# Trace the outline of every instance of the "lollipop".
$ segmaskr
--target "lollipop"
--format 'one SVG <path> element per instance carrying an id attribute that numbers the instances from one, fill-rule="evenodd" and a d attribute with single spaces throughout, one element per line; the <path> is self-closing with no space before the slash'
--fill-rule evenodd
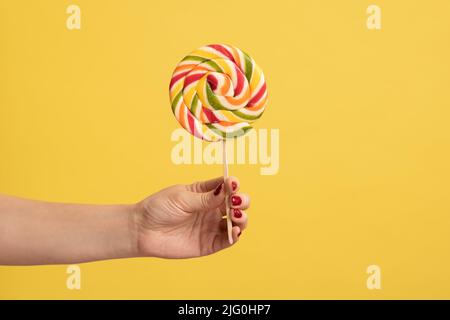
<path id="1" fill-rule="evenodd" d="M 216 141 L 223 140 L 224 148 L 224 179 L 228 177 L 228 169 L 226 153 L 226 139 L 238 137 L 243 135 L 252 129 L 252 123 L 261 117 L 267 104 L 267 92 L 265 79 L 262 70 L 248 54 L 233 46 L 220 44 L 215 44 L 202 47 L 190 53 L 178 64 L 173 73 L 169 88 L 172 110 L 179 123 L 189 132 L 196 137 L 208 141 Z M 228 200 L 227 205 L 227 222 L 229 239 L 232 244 Z"/>

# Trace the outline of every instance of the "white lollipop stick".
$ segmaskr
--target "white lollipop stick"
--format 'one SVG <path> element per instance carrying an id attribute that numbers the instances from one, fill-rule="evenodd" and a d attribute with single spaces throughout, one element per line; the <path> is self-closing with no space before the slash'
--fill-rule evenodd
<path id="1" fill-rule="evenodd" d="M 229 197 L 227 185 L 225 184 L 228 177 L 228 167 L 227 154 L 226 139 L 224 139 L 223 142 L 223 156 L 224 178 L 225 198 L 226 210 L 227 230 L 228 236 L 228 240 L 230 244 L 233 244 L 232 229 L 232 223 L 230 215 L 230 210 Z"/>

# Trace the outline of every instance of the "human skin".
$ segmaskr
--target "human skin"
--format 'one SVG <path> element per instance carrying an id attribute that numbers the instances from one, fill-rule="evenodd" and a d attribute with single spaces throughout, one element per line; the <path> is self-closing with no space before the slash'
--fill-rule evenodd
<path id="1" fill-rule="evenodd" d="M 223 176 L 215 179 L 186 185 L 175 185 L 162 190 L 135 204 L 117 205 L 98 205 L 54 203 L 30 200 L 0 194 L 0 265 L 70 264 L 109 259 L 140 257 L 178 258 L 190 258 L 208 255 L 229 247 L 225 216 L 225 188 L 228 192 L 230 204 L 230 214 L 233 224 L 232 232 L 234 243 L 238 242 L 240 233 L 247 227 L 247 214 L 243 211 L 249 207 L 249 196 L 239 192 L 239 180 L 232 176 L 224 182 Z"/>

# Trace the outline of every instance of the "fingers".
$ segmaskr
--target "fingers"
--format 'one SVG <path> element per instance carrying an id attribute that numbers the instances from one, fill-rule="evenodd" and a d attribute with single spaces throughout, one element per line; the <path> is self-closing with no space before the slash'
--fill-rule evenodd
<path id="1" fill-rule="evenodd" d="M 225 198 L 225 194 L 222 184 L 220 184 L 213 190 L 208 192 L 200 193 L 189 191 L 184 191 L 182 194 L 181 204 L 186 210 L 190 212 L 207 211 L 214 209 L 220 206 L 224 202 Z"/>
<path id="2" fill-rule="evenodd" d="M 249 208 L 250 204 L 250 198 L 248 194 L 242 193 L 236 193 L 230 196 L 229 199 L 231 208 L 243 209 L 244 210 Z"/>
<path id="3" fill-rule="evenodd" d="M 230 176 L 226 181 L 226 185 L 228 194 L 233 194 L 237 192 L 239 190 L 240 186 L 240 182 L 239 182 L 238 178 L 234 177 L 235 176 Z"/>
<path id="4" fill-rule="evenodd" d="M 193 192 L 202 193 L 211 191 L 216 189 L 219 185 L 223 183 L 223 177 L 219 177 L 208 180 L 197 182 L 191 184 L 186 186 L 189 191 Z M 226 181 L 226 189 L 229 194 L 233 194 L 237 192 L 240 188 L 240 184 L 239 179 L 231 175 Z"/>
<path id="5" fill-rule="evenodd" d="M 206 181 L 197 182 L 187 186 L 187 191 L 184 192 L 185 196 L 184 203 L 188 205 L 188 211 L 209 211 L 220 207 L 221 209 L 212 212 L 225 212 L 225 196 L 227 193 L 227 201 L 229 201 L 229 215 L 233 224 L 232 233 L 233 243 L 238 241 L 242 231 L 246 229 L 248 225 L 248 218 L 247 214 L 244 210 L 248 209 L 250 205 L 250 198 L 248 194 L 239 192 L 240 188 L 240 181 L 235 177 L 228 177 L 224 184 L 223 177 L 220 177 Z M 229 247 L 228 236 L 226 230 L 226 218 L 219 222 L 221 233 L 217 235 L 217 239 L 214 243 L 215 251 Z"/>
<path id="6" fill-rule="evenodd" d="M 230 195 L 229 199 L 230 203 L 230 206 L 233 208 L 244 209 L 248 209 L 250 205 L 250 198 L 247 194 L 238 192 L 240 188 L 240 184 L 239 180 L 235 177 L 229 177 L 226 181 L 226 185 L 229 196 Z"/>
<path id="7" fill-rule="evenodd" d="M 236 243 L 238 241 L 241 234 L 241 231 L 239 227 L 237 226 L 233 226 L 232 231 L 233 244 L 234 243 Z"/>
<path id="8" fill-rule="evenodd" d="M 229 243 L 228 236 L 227 232 L 224 232 L 218 236 L 218 241 L 215 242 L 214 249 L 212 250 L 216 251 L 224 249 L 229 247 L 233 245 Z M 234 226 L 232 229 L 232 235 L 233 243 L 234 245 L 238 241 L 241 234 L 241 230 L 238 226 Z"/>
<path id="9" fill-rule="evenodd" d="M 224 188 L 223 177 L 219 177 L 207 181 L 197 182 L 187 186 L 188 191 L 188 195 L 191 199 L 188 201 L 188 208 L 195 210 L 208 210 L 216 208 L 223 203 L 225 193 L 224 189 L 226 188 L 229 195 L 230 207 L 238 209 L 248 209 L 251 200 L 247 194 L 237 192 L 240 187 L 240 181 L 235 177 L 230 177 L 226 180 Z"/>
<path id="10" fill-rule="evenodd" d="M 239 209 L 230 209 L 230 215 L 233 225 L 235 225 L 239 227 L 240 229 L 240 231 L 242 231 L 247 227 L 248 223 L 248 218 L 247 214 L 243 211 Z"/>
<path id="11" fill-rule="evenodd" d="M 192 184 L 187 186 L 187 189 L 192 192 L 202 193 L 204 192 L 208 192 L 212 190 L 215 190 L 218 186 L 224 182 L 223 177 L 218 177 L 213 179 L 205 181 L 196 182 Z"/>
<path id="12" fill-rule="evenodd" d="M 250 198 L 247 194 L 238 192 L 240 188 L 239 180 L 235 177 L 229 177 L 225 182 L 225 187 L 227 190 L 230 207 L 229 215 L 233 224 L 232 231 L 233 244 L 237 242 L 241 235 L 242 231 L 246 229 L 248 225 L 248 215 L 242 210 L 249 208 L 250 204 Z M 218 250 L 227 248 L 231 246 L 228 241 L 227 226 L 226 219 L 222 219 L 220 229 L 224 232 L 220 234 L 218 243 L 216 244 L 221 248 Z M 225 207 L 224 203 L 222 207 Z"/>
<path id="13" fill-rule="evenodd" d="M 239 193 L 240 185 L 239 180 L 235 177 L 231 177 L 225 182 L 229 192 L 228 200 L 230 205 L 230 210 L 229 215 L 234 226 L 232 230 L 233 240 L 235 243 L 238 239 L 242 231 L 247 227 L 248 223 L 248 215 L 242 210 L 248 209 L 250 205 L 250 196 L 244 193 Z"/>

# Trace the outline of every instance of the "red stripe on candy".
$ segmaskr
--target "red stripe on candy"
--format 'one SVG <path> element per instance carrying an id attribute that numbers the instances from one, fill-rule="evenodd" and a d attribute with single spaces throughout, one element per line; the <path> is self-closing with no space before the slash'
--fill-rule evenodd
<path id="1" fill-rule="evenodd" d="M 243 88 L 244 84 L 244 76 L 241 70 L 236 66 L 235 66 L 237 77 L 237 82 L 236 87 L 234 90 L 234 96 L 238 96 L 241 92 Z"/>
<path id="2" fill-rule="evenodd" d="M 208 75 L 207 78 L 207 80 L 213 91 L 216 90 L 216 89 L 218 85 L 218 81 L 216 77 L 212 75 Z"/>
<path id="3" fill-rule="evenodd" d="M 186 72 L 183 72 L 173 77 L 170 82 L 169 88 L 171 89 L 174 84 L 181 78 L 185 76 L 189 71 L 184 71 Z"/>
<path id="4" fill-rule="evenodd" d="M 189 110 L 187 115 L 188 119 L 188 123 L 190 131 L 193 135 L 196 135 L 195 124 L 193 115 L 192 115 Z"/>
<path id="5" fill-rule="evenodd" d="M 208 46 L 210 47 L 221 53 L 227 57 L 229 59 L 235 63 L 236 63 L 232 54 L 224 47 L 220 45 L 217 45 L 213 44 Z"/>
<path id="6" fill-rule="evenodd" d="M 184 87 L 186 87 L 193 82 L 198 80 L 205 74 L 203 73 L 199 73 L 201 74 L 196 74 L 186 77 L 184 84 Z"/>
<path id="7" fill-rule="evenodd" d="M 205 115 L 210 123 L 214 123 L 219 122 L 219 120 L 211 110 L 204 107 L 202 107 L 202 110 Z"/>
<path id="8" fill-rule="evenodd" d="M 266 90 L 266 83 L 263 84 L 263 85 L 255 96 L 249 101 L 248 105 L 249 107 L 257 103 L 261 98 Z"/>

